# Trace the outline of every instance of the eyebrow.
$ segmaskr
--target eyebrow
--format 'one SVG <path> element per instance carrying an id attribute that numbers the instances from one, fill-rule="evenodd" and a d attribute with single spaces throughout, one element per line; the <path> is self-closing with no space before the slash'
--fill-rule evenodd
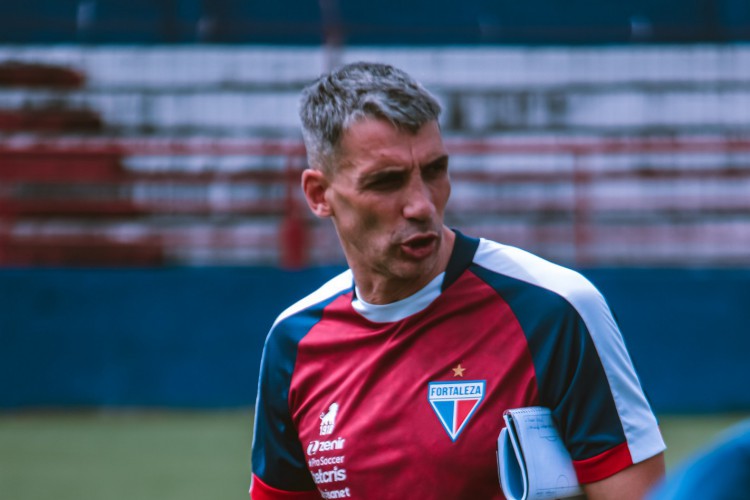
<path id="1" fill-rule="evenodd" d="M 403 168 L 394 166 L 386 169 L 365 174 L 358 179 L 358 184 L 362 187 L 384 180 L 391 178 L 396 178 L 404 175 L 405 169 Z"/>
<path id="2" fill-rule="evenodd" d="M 384 169 L 365 174 L 359 179 L 357 184 L 361 187 L 363 187 L 381 180 L 386 180 L 392 178 L 396 178 L 405 175 L 406 168 L 394 165 Z M 420 170 L 426 169 L 437 166 L 447 166 L 449 155 L 445 154 L 425 164 L 420 166 Z"/>
<path id="3" fill-rule="evenodd" d="M 428 163 L 421 167 L 423 168 L 427 168 L 435 166 L 439 166 L 442 164 L 447 164 L 449 160 L 449 155 L 445 154 Z"/>

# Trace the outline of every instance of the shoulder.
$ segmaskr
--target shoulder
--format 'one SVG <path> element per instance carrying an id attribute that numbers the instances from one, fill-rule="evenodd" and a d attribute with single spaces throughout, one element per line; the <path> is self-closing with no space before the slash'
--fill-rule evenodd
<path id="1" fill-rule="evenodd" d="M 328 281 L 315 291 L 290 306 L 281 313 L 275 320 L 271 329 L 272 331 L 276 329 L 278 325 L 290 318 L 308 311 L 316 311 L 320 310 L 333 299 L 346 292 L 350 291 L 353 287 L 353 278 L 350 270 L 346 270 Z"/>
<path id="2" fill-rule="evenodd" d="M 277 365 L 274 369 L 279 370 L 287 362 L 295 358 L 299 343 L 322 318 L 325 307 L 342 294 L 350 290 L 353 286 L 351 271 L 345 271 L 327 282 L 317 290 L 298 301 L 283 311 L 275 320 L 265 340 L 261 364 L 262 368 L 272 369 L 270 365 Z M 292 369 L 291 365 L 285 368 L 289 374 Z"/>
<path id="3" fill-rule="evenodd" d="M 530 290 L 540 296 L 555 297 L 572 306 L 581 314 L 593 308 L 605 306 L 604 298 L 592 283 L 579 272 L 551 262 L 522 249 L 488 240 L 481 239 L 473 261 L 474 265 L 484 270 L 484 275 L 499 285 Z"/>

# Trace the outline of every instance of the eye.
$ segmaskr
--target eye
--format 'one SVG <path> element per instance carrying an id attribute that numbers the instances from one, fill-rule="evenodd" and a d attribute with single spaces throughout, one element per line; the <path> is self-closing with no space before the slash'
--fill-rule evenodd
<path id="1" fill-rule="evenodd" d="M 447 172 L 448 168 L 448 157 L 444 156 L 430 163 L 423 168 L 423 176 L 428 179 L 437 178 L 443 176 Z"/>
<path id="2" fill-rule="evenodd" d="M 384 172 L 369 179 L 364 185 L 365 189 L 377 191 L 386 191 L 398 189 L 404 182 L 405 175 L 401 172 Z"/>

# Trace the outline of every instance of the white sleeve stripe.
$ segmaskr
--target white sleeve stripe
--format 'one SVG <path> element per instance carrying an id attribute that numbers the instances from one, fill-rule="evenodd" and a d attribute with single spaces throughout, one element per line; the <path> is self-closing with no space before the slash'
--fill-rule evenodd
<path id="1" fill-rule="evenodd" d="M 618 327 L 604 298 L 592 284 L 579 273 L 552 263 L 520 249 L 482 239 L 474 259 L 475 263 L 490 270 L 548 290 L 566 299 L 577 311 L 587 327 L 604 369 L 627 442 L 633 463 L 638 463 L 664 450 L 665 446 L 654 415 L 646 399 Z"/>
<path id="2" fill-rule="evenodd" d="M 344 291 L 353 287 L 353 280 L 351 270 L 347 270 L 330 280 L 314 292 L 290 306 L 280 314 L 273 324 L 271 330 L 281 321 L 301 311 L 336 295 Z"/>

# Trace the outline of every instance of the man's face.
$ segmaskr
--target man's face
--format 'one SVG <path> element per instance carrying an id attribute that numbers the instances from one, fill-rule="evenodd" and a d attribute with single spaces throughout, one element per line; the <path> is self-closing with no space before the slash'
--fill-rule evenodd
<path id="1" fill-rule="evenodd" d="M 448 158 L 437 122 L 428 122 L 414 134 L 408 131 L 400 131 L 387 121 L 376 119 L 366 119 L 351 126 L 343 135 L 333 173 L 329 177 L 325 196 L 348 261 L 355 274 L 376 280 L 378 275 L 390 280 L 417 281 L 424 285 L 441 271 L 447 260 L 445 238 L 446 230 L 443 225 L 444 210 L 450 194 L 450 182 L 448 174 Z"/>

